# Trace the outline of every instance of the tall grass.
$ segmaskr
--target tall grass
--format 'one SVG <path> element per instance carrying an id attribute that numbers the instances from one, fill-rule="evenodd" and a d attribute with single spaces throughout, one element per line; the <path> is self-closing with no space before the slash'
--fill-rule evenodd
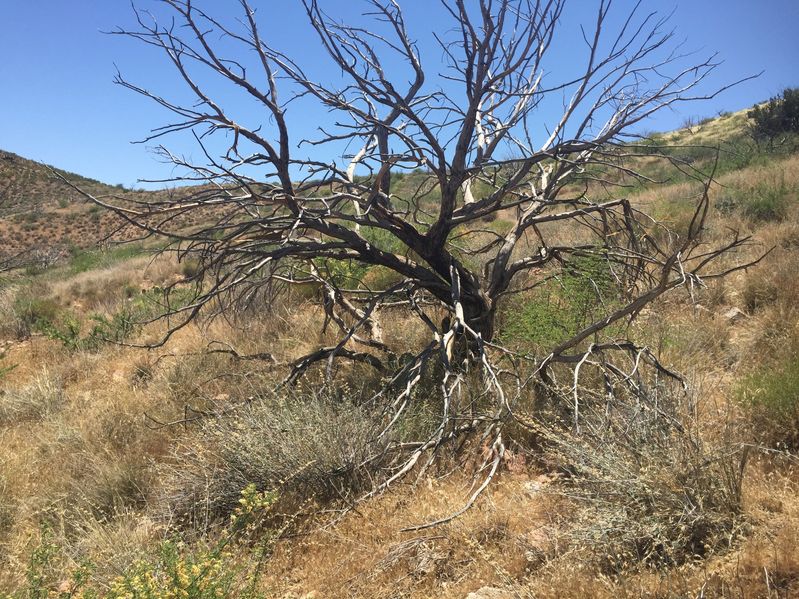
<path id="1" fill-rule="evenodd" d="M 780 360 L 777 364 L 767 364 L 744 378 L 738 385 L 737 394 L 749 417 L 754 434 L 759 441 L 775 448 L 794 450 L 799 449 L 799 352 L 794 351 Z"/>

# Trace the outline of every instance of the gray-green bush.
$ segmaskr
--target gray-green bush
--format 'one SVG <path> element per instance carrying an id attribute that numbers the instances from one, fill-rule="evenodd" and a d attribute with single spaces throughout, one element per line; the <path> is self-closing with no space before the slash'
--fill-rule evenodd
<path id="1" fill-rule="evenodd" d="M 748 452 L 732 439 L 709 442 L 700 437 L 689 400 L 665 389 L 647 388 L 641 385 L 642 397 L 634 398 L 626 405 L 586 406 L 580 433 L 552 427 L 549 436 L 549 456 L 565 476 L 558 488 L 576 507 L 555 532 L 569 551 L 597 564 L 605 573 L 616 574 L 643 566 L 676 566 L 729 548 L 745 529 L 741 503 L 741 489 Z"/>
<path id="2" fill-rule="evenodd" d="M 260 398 L 241 406 L 232 413 L 209 422 L 204 427 L 199 443 L 181 448 L 174 467 L 170 469 L 165 500 L 177 516 L 200 526 L 231 513 L 238 503 L 241 489 L 254 484 L 259 491 L 282 487 L 282 501 L 296 505 L 308 501 L 321 504 L 340 501 L 345 503 L 371 485 L 375 476 L 373 459 L 380 454 L 387 441 L 377 442 L 380 423 L 371 411 L 359 406 L 348 397 L 334 397 L 322 393 L 289 392 Z"/>

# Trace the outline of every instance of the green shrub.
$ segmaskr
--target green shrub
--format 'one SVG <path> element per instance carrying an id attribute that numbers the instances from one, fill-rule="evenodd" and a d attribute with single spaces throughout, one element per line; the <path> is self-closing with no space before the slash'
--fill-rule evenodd
<path id="1" fill-rule="evenodd" d="M 179 309 L 187 304 L 193 296 L 191 289 L 175 289 L 163 300 L 163 291 L 156 288 L 146 294 L 142 294 L 133 298 L 119 311 L 109 316 L 97 314 L 89 316 L 88 322 L 83 322 L 69 311 L 59 309 L 55 314 L 51 314 L 49 318 L 41 317 L 36 320 L 33 328 L 41 332 L 50 338 L 59 341 L 70 351 L 97 351 L 104 343 L 120 343 L 128 339 L 139 329 L 141 324 L 160 316 L 169 310 Z M 84 334 L 85 324 L 90 326 Z"/>
<path id="2" fill-rule="evenodd" d="M 54 540 L 54 535 L 50 528 L 44 526 L 41 531 L 39 541 L 31 552 L 25 572 L 25 585 L 13 592 L 4 591 L 0 590 L 0 599 L 48 599 L 54 597 L 66 598 L 77 597 L 84 599 L 91 599 L 99 597 L 98 592 L 86 588 L 92 571 L 91 565 L 83 563 L 66 571 L 63 565 L 62 549 Z"/>
<path id="3" fill-rule="evenodd" d="M 737 211 L 742 215 L 754 221 L 764 222 L 784 220 L 788 215 L 790 207 L 790 194 L 796 191 L 786 183 L 783 173 L 779 178 L 775 179 L 764 178 L 762 182 L 750 187 L 726 190 L 715 202 L 715 209 L 726 217 Z"/>
<path id="4" fill-rule="evenodd" d="M 387 230 L 377 227 L 365 227 L 361 227 L 361 234 L 367 242 L 384 251 L 393 253 L 402 254 L 406 251 L 406 246 Z"/>
<path id="5" fill-rule="evenodd" d="M 159 548 L 157 558 L 140 560 L 113 582 L 108 597 L 114 599 L 161 599 L 173 597 L 195 599 L 254 598 L 263 596 L 257 591 L 262 561 L 271 551 L 281 531 L 264 528 L 264 520 L 270 513 L 278 495 L 275 491 L 259 492 L 254 485 L 248 485 L 238 493 L 239 498 L 228 525 L 224 528 L 222 538 L 207 549 L 200 548 L 190 549 L 181 541 L 166 540 Z M 241 559 L 244 547 L 258 560 L 253 568 L 247 569 L 247 559 Z"/>
<path id="6" fill-rule="evenodd" d="M 799 353 L 795 353 L 776 367 L 765 367 L 750 375 L 743 380 L 738 389 L 738 396 L 747 411 L 753 427 L 753 431 L 758 441 L 773 447 L 794 450 L 799 448 Z"/>
<path id="7" fill-rule="evenodd" d="M 735 212 L 739 207 L 739 201 L 735 194 L 731 193 L 726 193 L 716 199 L 714 206 L 719 213 L 725 216 L 729 216 Z"/>
<path id="8" fill-rule="evenodd" d="M 403 279 L 402 275 L 388 268 L 381 266 L 372 266 L 365 274 L 362 281 L 362 285 L 367 288 L 373 290 L 384 290 L 399 282 Z"/>
<path id="9" fill-rule="evenodd" d="M 749 191 L 739 192 L 740 202 L 743 215 L 753 220 L 763 222 L 784 220 L 787 216 L 789 205 L 789 195 L 792 189 L 786 184 L 784 174 L 777 180 L 772 181 L 768 180 Z"/>
<path id="10" fill-rule="evenodd" d="M 369 268 L 369 266 L 358 261 L 351 260 L 315 259 L 314 262 L 316 266 L 321 272 L 325 274 L 325 278 L 329 280 L 335 285 L 340 288 L 351 289 L 355 289 L 359 288 L 364 277 Z"/>
<path id="11" fill-rule="evenodd" d="M 89 319 L 92 326 L 86 335 L 82 334 L 83 328 L 82 323 L 72 314 L 64 311 L 58 321 L 39 320 L 35 327 L 48 337 L 61 342 L 65 348 L 71 351 L 95 351 L 106 342 L 118 343 L 128 339 L 137 328 L 136 316 L 126 309 L 109 317 L 98 315 L 92 315 Z"/>
<path id="12" fill-rule="evenodd" d="M 195 259 L 187 259 L 182 262 L 181 267 L 181 272 L 184 277 L 188 279 L 191 279 L 197 276 L 202 270 L 202 265 L 200 261 Z"/>
<path id="13" fill-rule="evenodd" d="M 264 596 L 258 591 L 262 565 L 282 531 L 265 528 L 264 523 L 275 502 L 277 492 L 259 492 L 250 485 L 240 492 L 237 506 L 228 524 L 222 528 L 218 541 L 211 543 L 197 542 L 192 548 L 180 540 L 166 540 L 125 570 L 111 582 L 97 578 L 95 564 L 84 560 L 77 567 L 65 565 L 70 562 L 64 547 L 56 541 L 51 529 L 44 527 L 38 542 L 32 550 L 26 571 L 26 584 L 10 593 L 0 591 L 0 599 L 45 599 L 53 597 L 90 599 L 102 596 L 111 599 L 164 599 L 171 598 L 202 599 L 255 598 Z"/>
<path id="14" fill-rule="evenodd" d="M 85 250 L 74 248 L 71 257 L 69 264 L 69 274 L 77 274 L 93 270 L 135 257 L 142 254 L 143 250 L 140 246 L 133 244 L 124 244 L 107 250 L 99 249 Z"/>
<path id="15" fill-rule="evenodd" d="M 753 120 L 753 132 L 756 137 L 770 139 L 784 133 L 799 133 L 799 88 L 785 89 L 781 96 L 772 97 L 764 106 L 756 106 L 746 115 Z"/>
<path id="16" fill-rule="evenodd" d="M 62 313 L 62 309 L 54 300 L 47 298 L 38 298 L 26 293 L 17 297 L 14 304 L 14 312 L 18 321 L 18 337 L 28 337 L 32 331 L 37 330 L 42 323 L 56 321 Z"/>
<path id="17" fill-rule="evenodd" d="M 599 256 L 580 256 L 569 261 L 556 280 L 551 281 L 524 299 L 512 303 L 503 311 L 500 328 L 500 337 L 504 340 L 545 348 L 550 347 L 574 335 L 610 307 L 618 303 L 618 288 L 606 261 Z"/>
<path id="18" fill-rule="evenodd" d="M 529 343 L 537 347 L 543 347 L 555 345 L 561 340 L 567 338 L 569 333 L 574 329 L 572 318 L 568 318 L 568 323 L 564 317 L 564 313 L 557 302 L 552 299 L 549 294 L 537 294 L 512 310 L 514 317 L 508 318 L 501 331 L 501 339 Z"/>
<path id="19" fill-rule="evenodd" d="M 158 558 L 154 560 L 143 560 L 135 564 L 123 575 L 113 582 L 108 597 L 115 599 L 161 599 L 167 597 L 179 597 L 187 599 L 218 599 L 234 596 L 234 585 L 237 572 L 228 564 L 231 556 L 214 550 L 193 552 L 187 551 L 181 542 L 167 541 L 161 545 Z"/>
<path id="20" fill-rule="evenodd" d="M 138 329 L 137 314 L 129 309 L 125 309 L 109 317 L 98 315 L 90 317 L 94 324 L 88 338 L 96 342 L 111 342 L 118 343 L 126 340 Z"/>

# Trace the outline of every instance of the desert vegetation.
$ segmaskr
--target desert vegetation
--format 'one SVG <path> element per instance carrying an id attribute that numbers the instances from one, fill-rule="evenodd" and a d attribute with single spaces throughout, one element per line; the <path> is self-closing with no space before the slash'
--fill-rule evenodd
<path id="1" fill-rule="evenodd" d="M 9 271 L 3 284 L 2 498 L 3 586 L 11 595 L 49 593 L 152 596 L 184 588 L 193 596 L 264 594 L 389 596 L 399 587 L 412 596 L 462 596 L 486 585 L 504 589 L 513 596 L 618 595 L 710 593 L 791 596 L 796 574 L 797 507 L 794 480 L 797 232 L 797 159 L 793 154 L 757 155 L 748 167 L 726 170 L 710 188 L 711 213 L 706 234 L 723 238 L 729 226 L 753 235 L 756 242 L 741 259 L 754 259 L 773 247 L 760 264 L 694 291 L 658 299 L 628 327 L 632 339 L 653 349 L 661 364 L 683 374 L 690 390 L 664 380 L 641 391 L 662 413 L 619 402 L 610 413 L 600 397 L 581 396 L 581 432 L 575 435 L 568 403 L 530 391 L 530 429 L 512 426 L 497 477 L 470 511 L 448 524 L 417 533 L 402 530 L 449 515 L 467 499 L 483 458 L 479 439 L 443 449 L 440 460 L 420 475 L 350 509 L 380 475 L 380 464 L 363 465 L 373 453 L 378 416 L 368 405 L 372 368 L 358 363 L 338 373 L 336 386 L 320 394 L 320 379 L 308 376 L 292 387 L 274 391 L 282 376 L 277 364 L 289 364 L 331 334 L 309 335 L 326 317 L 312 285 L 276 299 L 264 295 L 231 319 L 199 320 L 177 332 L 166 346 L 148 350 L 117 344 L 113 340 L 143 345 L 160 341 L 170 323 L 147 321 L 165 310 L 164 289 L 184 290 L 184 301 L 190 301 L 196 267 L 142 247 L 88 251 L 45 269 Z M 552 286 L 525 291 L 499 314 L 497 337 L 518 351 L 536 351 L 570 334 L 597 310 L 608 277 L 589 263 Z M 681 181 L 642 188 L 630 199 L 678 228 L 693 208 L 680 200 L 700 184 Z M 401 444 L 436 429 L 438 404 L 426 388 L 390 440 Z M 425 343 L 426 329 L 395 307 L 381 321 L 386 344 Z M 786 211 L 779 217 L 753 217 L 746 205 L 777 182 Z M 116 337 L 95 327 L 125 321 Z"/>
<path id="2" fill-rule="evenodd" d="M 140 13 L 140 31 L 119 31 L 165 51 L 191 88 L 195 66 L 207 67 L 262 102 L 273 117 L 268 132 L 233 120 L 209 98 L 176 111 L 194 126 L 228 134 L 222 155 L 203 165 L 183 163 L 189 185 L 176 191 L 136 192 L 73 177 L 15 157 L 2 163 L 17 198 L 1 221 L 7 235 L 40 222 L 60 223 L 65 241 L 80 222 L 80 238 L 50 260 L 10 262 L 0 276 L 0 597 L 422 597 L 441 596 L 576 597 L 793 596 L 799 588 L 799 502 L 796 498 L 799 322 L 799 167 L 790 91 L 760 107 L 705 120 L 691 119 L 681 131 L 637 135 L 637 124 L 651 110 L 688 101 L 698 73 L 713 71 L 711 62 L 676 69 L 657 85 L 623 84 L 625 71 L 647 66 L 668 39 L 645 14 L 637 31 L 606 32 L 606 3 L 599 3 L 595 34 L 631 51 L 602 59 L 571 87 L 572 104 L 548 142 L 537 151 L 526 125 L 552 83 L 536 79 L 563 4 L 501 2 L 493 13 L 450 3 L 459 34 L 447 49 L 453 76 L 469 90 L 466 101 L 424 93 L 425 74 L 397 4 L 373 3 L 388 33 L 365 45 L 358 31 L 330 19 L 314 1 L 306 3 L 310 24 L 350 83 L 337 93 L 307 77 L 299 65 L 261 40 L 254 12 L 243 1 L 239 32 L 189 3 L 169 0 L 161 4 L 183 23 L 187 38 Z M 340 167 L 292 158 L 288 114 L 277 99 L 276 78 L 354 121 L 341 135 L 363 143 Z M 262 92 L 207 41 L 209 26 L 245 45 L 268 75 Z M 400 54 L 412 76 L 404 92 L 381 69 L 380 48 Z M 462 139 L 425 132 L 429 114 L 450 114 L 434 127 Z M 164 104 L 164 97 L 119 77 L 119 83 Z M 253 178 L 253 165 L 274 170 L 266 180 Z M 18 250 L 42 246 L 38 238 L 24 237 Z M 38 215 L 69 213 L 61 222 Z M 367 97 L 365 109 L 349 93 Z"/>

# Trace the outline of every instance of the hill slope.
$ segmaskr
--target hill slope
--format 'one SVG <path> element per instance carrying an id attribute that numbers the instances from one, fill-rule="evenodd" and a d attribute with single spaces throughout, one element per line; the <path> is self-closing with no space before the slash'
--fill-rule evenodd
<path id="1" fill-rule="evenodd" d="M 13 255 L 22 252 L 92 247 L 123 225 L 118 218 L 89 203 L 77 192 L 67 186 L 53 174 L 52 169 L 93 195 L 117 195 L 121 197 L 135 197 L 145 192 L 131 192 L 35 162 L 8 152 L 0 151 L 0 246 L 2 254 Z M 119 238 L 125 238 L 126 234 L 122 233 Z"/>

